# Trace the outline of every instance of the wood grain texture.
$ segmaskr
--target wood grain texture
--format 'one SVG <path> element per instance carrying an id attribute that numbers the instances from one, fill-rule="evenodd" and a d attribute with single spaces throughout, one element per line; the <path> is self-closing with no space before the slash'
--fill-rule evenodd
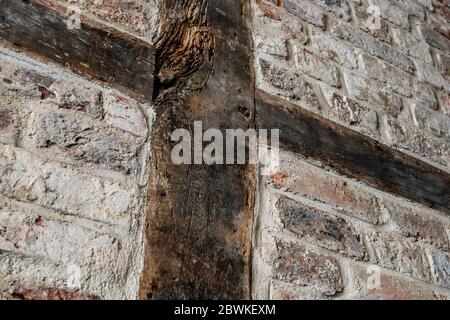
<path id="1" fill-rule="evenodd" d="M 204 129 L 213 128 L 221 129 L 253 127 L 254 102 L 253 81 L 250 68 L 251 56 L 250 32 L 246 21 L 248 0 L 223 1 L 209 0 L 191 0 L 185 1 L 165 0 L 161 19 L 164 29 L 156 44 L 157 56 L 158 89 L 155 102 L 157 124 L 152 135 L 152 160 L 150 176 L 149 207 L 146 235 L 146 260 L 141 282 L 141 299 L 250 299 L 250 289 L 251 225 L 253 216 L 255 184 L 253 167 L 242 165 L 180 165 L 174 165 L 171 160 L 171 151 L 176 143 L 169 140 L 173 129 L 184 128 L 192 131 L 194 121 L 202 121 Z"/>
<path id="2" fill-rule="evenodd" d="M 67 29 L 67 18 L 71 13 L 63 6 L 57 2 L 48 0 L 0 0 L 0 37 L 21 48 L 49 59 L 63 66 L 68 66 L 78 73 L 91 76 L 96 79 L 103 81 L 140 99 L 147 101 L 151 100 L 154 86 L 154 48 L 144 41 L 82 16 L 80 29 Z"/>
<path id="3" fill-rule="evenodd" d="M 282 148 L 322 162 L 340 173 L 367 183 L 387 192 L 403 197 L 450 214 L 450 175 L 443 171 L 413 157 L 382 144 L 370 138 L 324 118 L 290 103 L 271 96 L 262 91 L 258 91 L 256 100 L 257 120 L 257 127 L 271 129 L 280 129 L 280 142 Z"/>

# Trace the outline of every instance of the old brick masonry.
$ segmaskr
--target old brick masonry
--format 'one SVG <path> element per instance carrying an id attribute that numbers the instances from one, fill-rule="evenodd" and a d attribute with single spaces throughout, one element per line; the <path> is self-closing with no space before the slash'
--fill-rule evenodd
<path id="1" fill-rule="evenodd" d="M 152 126 L 155 122 L 152 104 L 142 102 L 101 82 L 79 75 L 2 41 L 0 45 L 0 298 L 103 299 L 138 299 L 140 275 L 144 267 L 145 217 L 151 204 L 147 202 Z M 249 0 L 256 87 L 280 101 L 287 101 L 318 114 L 450 173 L 450 1 L 429 0 L 338 0 Z M 377 189 L 364 182 L 340 175 L 331 168 L 296 153 L 281 151 L 281 165 L 268 177 L 258 175 L 252 239 L 252 297 L 256 299 L 445 299 L 450 298 L 450 215 Z M 160 0 L 93 1 L 63 0 L 62 5 L 79 4 L 84 14 L 104 25 L 132 35 L 152 44 L 158 33 Z M 370 3 L 381 9 L 380 27 L 374 29 L 370 24 Z M 380 285 L 373 288 L 367 285 L 373 269 L 380 273 Z"/>

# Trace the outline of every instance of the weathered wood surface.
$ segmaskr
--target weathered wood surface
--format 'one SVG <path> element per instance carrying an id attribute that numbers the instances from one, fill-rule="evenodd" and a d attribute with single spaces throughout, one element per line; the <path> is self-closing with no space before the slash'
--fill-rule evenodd
<path id="1" fill-rule="evenodd" d="M 248 1 L 240 0 L 227 1 L 205 0 L 180 1 L 166 0 L 162 9 L 161 22 L 165 27 L 157 44 L 156 66 L 159 77 L 157 97 L 155 103 L 157 124 L 152 136 L 152 167 L 150 175 L 149 212 L 146 235 L 147 241 L 145 266 L 141 281 L 141 297 L 152 299 L 250 299 L 250 283 L 251 227 L 254 204 L 254 170 L 251 166 L 230 165 L 226 166 L 190 165 L 175 166 L 171 161 L 171 149 L 176 144 L 169 141 L 173 129 L 184 128 L 191 130 L 194 120 L 203 120 L 203 127 L 221 129 L 254 127 L 253 119 L 254 109 L 253 79 L 250 72 L 251 54 L 250 32 L 246 23 Z"/>
<path id="2" fill-rule="evenodd" d="M 69 29 L 67 25 L 68 17 L 71 13 L 63 6 L 54 1 L 48 0 L 0 0 L 0 37 L 12 43 L 21 48 L 49 59 L 63 66 L 68 66 L 83 75 L 89 75 L 97 79 L 101 80 L 143 100 L 151 101 L 154 84 L 153 78 L 154 70 L 154 48 L 144 41 L 98 23 L 82 16 L 79 29 Z"/>
<path id="3" fill-rule="evenodd" d="M 368 137 L 312 113 L 297 106 L 273 97 L 261 91 L 257 91 L 256 110 L 258 128 L 280 129 L 280 139 L 281 147 L 322 162 L 340 173 L 370 184 L 380 189 L 442 211 L 450 213 L 450 175 L 443 171 L 413 157 L 382 144 Z"/>

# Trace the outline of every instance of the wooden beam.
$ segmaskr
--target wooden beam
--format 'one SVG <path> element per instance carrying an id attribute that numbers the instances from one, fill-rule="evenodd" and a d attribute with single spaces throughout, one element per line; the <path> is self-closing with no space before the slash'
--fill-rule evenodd
<path id="1" fill-rule="evenodd" d="M 157 67 L 161 85 L 155 101 L 156 123 L 151 142 L 152 148 L 149 200 L 149 210 L 146 235 L 146 260 L 141 282 L 141 298 L 158 299 L 250 299 L 251 229 L 254 211 L 255 171 L 254 167 L 243 165 L 175 165 L 171 159 L 171 152 L 176 143 L 170 141 L 171 132 L 179 128 L 192 129 L 194 121 L 203 121 L 203 129 L 214 128 L 224 130 L 228 128 L 254 128 L 254 98 L 252 70 L 251 34 L 248 28 L 248 0 L 219 1 L 215 0 L 192 0 L 188 1 L 162 1 L 161 22 L 164 29 L 157 43 Z"/>
<path id="2" fill-rule="evenodd" d="M 145 101 L 151 100 L 153 91 L 154 57 L 154 49 L 151 45 L 144 41 L 92 20 L 82 15 L 80 29 L 71 29 L 67 27 L 68 16 L 67 8 L 56 1 L 48 0 L 0 0 L 0 37 L 27 51 L 37 54 L 53 61 L 63 66 L 68 66 L 75 71 L 83 75 L 88 75 L 105 82 Z"/>
<path id="3" fill-rule="evenodd" d="M 273 97 L 262 91 L 258 91 L 256 103 L 257 117 L 257 124 L 258 128 L 275 129 L 280 129 L 280 142 L 282 148 L 292 151 L 322 162 L 342 174 L 368 183 L 382 190 L 445 212 L 450 214 L 450 174 L 413 157 L 382 144 L 366 136 L 317 115 L 300 107 Z"/>

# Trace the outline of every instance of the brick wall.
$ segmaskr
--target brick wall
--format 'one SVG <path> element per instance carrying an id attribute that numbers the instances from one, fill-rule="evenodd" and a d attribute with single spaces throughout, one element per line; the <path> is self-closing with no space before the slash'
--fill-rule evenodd
<path id="1" fill-rule="evenodd" d="M 144 223 L 147 208 L 146 197 L 150 146 L 148 142 L 150 128 L 153 122 L 152 104 L 141 102 L 100 82 L 79 76 L 48 61 L 22 52 L 9 43 L 0 45 L 0 298 L 95 298 L 132 299 L 137 297 L 139 277 L 143 265 Z M 157 7 L 153 1 L 88 1 L 63 1 L 80 6 L 82 15 L 91 15 L 100 23 L 141 37 L 150 42 L 156 27 Z"/>
<path id="2" fill-rule="evenodd" d="M 287 100 L 394 148 L 449 172 L 450 123 L 448 102 L 450 91 L 448 64 L 450 50 L 448 2 L 404 0 L 388 1 L 384 0 L 370 1 L 381 10 L 380 28 L 370 26 L 371 11 L 367 0 L 338 0 L 334 1 L 288 0 L 275 1 L 253 0 L 251 5 L 257 87 L 280 100 Z M 299 154 L 282 151 L 280 167 L 267 177 L 261 177 L 258 189 L 258 206 L 254 226 L 253 298 L 290 299 L 375 299 L 445 299 L 450 297 L 450 265 L 449 242 L 450 219 L 446 213 L 436 211 L 338 174 L 319 162 L 306 159 Z M 381 279 L 374 286 L 370 285 L 372 279 Z"/>

